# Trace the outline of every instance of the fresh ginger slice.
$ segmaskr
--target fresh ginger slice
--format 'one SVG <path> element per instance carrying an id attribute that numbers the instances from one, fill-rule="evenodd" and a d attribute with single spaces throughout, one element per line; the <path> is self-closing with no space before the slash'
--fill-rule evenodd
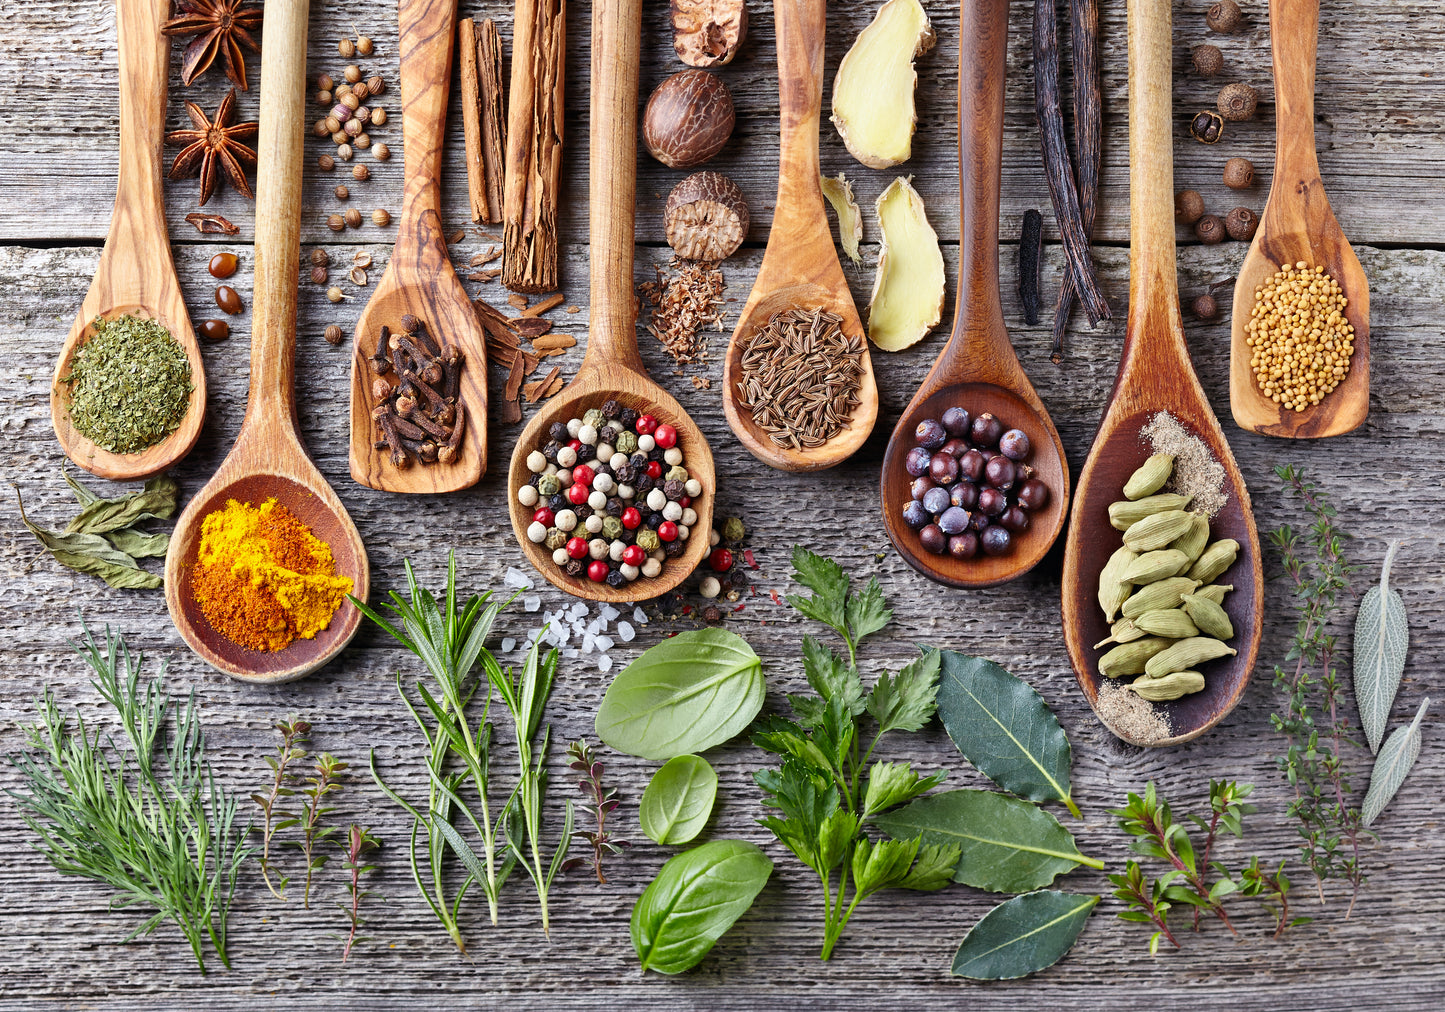
<path id="1" fill-rule="evenodd" d="M 821 191 L 838 216 L 840 243 L 845 254 L 855 266 L 862 264 L 859 246 L 863 234 L 861 213 L 854 197 L 851 185 L 841 171 L 836 177 L 820 176 Z"/>
<path id="2" fill-rule="evenodd" d="M 940 321 L 945 291 L 944 265 L 936 233 L 928 222 L 921 197 L 911 186 L 911 178 L 898 177 L 879 197 L 875 205 L 880 227 L 880 251 L 874 287 L 870 300 L 869 337 L 881 350 L 898 351 L 917 343 Z"/>
<path id="3" fill-rule="evenodd" d="M 916 124 L 914 93 L 918 79 L 912 61 L 933 46 L 936 38 L 919 0 L 886 0 L 871 24 L 862 31 L 840 64 L 834 83 L 831 118 L 850 153 L 864 165 L 879 170 L 904 162 L 911 156 L 911 140 Z"/>

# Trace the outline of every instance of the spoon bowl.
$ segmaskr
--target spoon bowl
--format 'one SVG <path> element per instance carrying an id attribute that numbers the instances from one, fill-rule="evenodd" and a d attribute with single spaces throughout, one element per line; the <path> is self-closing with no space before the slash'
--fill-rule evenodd
<path id="1" fill-rule="evenodd" d="M 951 338 L 899 420 L 884 455 L 880 489 L 885 529 L 901 557 L 919 573 L 937 582 L 957 588 L 986 588 L 1025 575 L 1045 557 L 1064 527 L 1069 499 L 1070 473 L 1056 428 L 1018 361 L 1004 325 L 998 278 L 998 231 L 1008 0 L 978 0 L 963 4 L 960 51 L 960 179 L 962 192 L 960 289 Z M 918 535 L 903 522 L 901 511 L 912 497 L 905 463 L 917 424 L 925 418 L 939 419 L 949 407 L 964 407 L 972 417 L 991 412 L 1007 427 L 1027 432 L 1033 449 L 1026 461 L 1051 491 L 1044 508 L 1030 514 L 1029 528 L 1017 534 L 1009 554 L 961 560 L 924 551 Z"/>
<path id="2" fill-rule="evenodd" d="M 780 123 L 780 169 L 773 221 L 762 263 L 731 339 L 724 364 L 722 401 L 727 421 L 745 448 L 765 464 L 784 471 L 810 471 L 831 468 L 854 454 L 869 437 L 878 416 L 878 394 L 866 336 L 862 345 L 858 402 L 845 425 L 819 446 L 799 449 L 780 444 L 753 420 L 752 412 L 741 404 L 741 360 L 744 343 L 776 314 L 787 309 L 824 310 L 840 317 L 844 335 L 866 335 L 834 247 L 820 186 L 819 137 L 826 10 L 826 0 L 774 0 L 779 71 Z"/>
<path id="3" fill-rule="evenodd" d="M 49 395 L 53 427 L 62 448 L 72 462 L 101 477 L 122 482 L 150 477 L 170 468 L 193 448 L 203 423 L 206 398 L 204 366 L 176 276 L 163 211 L 162 156 L 170 40 L 159 32 L 169 8 L 168 0 L 119 0 L 116 15 L 120 82 L 118 179 L 116 198 L 109 230 L 95 276 L 61 350 Z M 70 416 L 71 387 L 67 381 L 75 353 L 92 335 L 96 316 L 112 319 L 126 314 L 155 321 L 168 329 L 188 356 L 193 390 L 179 427 L 158 443 L 136 453 L 115 453 L 100 447 L 73 427 Z"/>
<path id="4" fill-rule="evenodd" d="M 716 485 L 713 458 L 704 435 L 680 404 L 647 376 L 636 342 L 636 301 L 632 291 L 636 177 L 636 134 L 641 14 L 641 0 L 595 0 L 592 14 L 589 203 L 591 313 L 586 355 L 575 379 L 536 412 L 515 444 L 508 475 L 510 517 L 516 538 L 528 560 L 549 582 L 575 596 L 594 601 L 616 603 L 651 598 L 674 589 L 694 571 L 708 553 Z M 692 505 L 698 517 L 682 555 L 668 560 L 658 578 L 642 578 L 617 588 L 582 577 L 570 577 L 552 561 L 551 550 L 530 541 L 525 534 L 534 508 L 521 505 L 514 492 L 531 476 L 525 459 L 544 444 L 551 424 L 564 423 L 609 399 L 650 414 L 675 427 L 687 470 L 703 487 Z"/>

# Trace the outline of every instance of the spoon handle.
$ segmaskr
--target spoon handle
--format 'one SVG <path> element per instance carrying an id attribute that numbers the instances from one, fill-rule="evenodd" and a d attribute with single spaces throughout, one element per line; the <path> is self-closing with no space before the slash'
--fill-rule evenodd
<path id="1" fill-rule="evenodd" d="M 300 220 L 304 143 L 305 66 L 308 0 L 271 0 L 263 26 L 255 239 L 255 276 L 249 398 L 243 430 L 252 425 L 287 426 L 295 436 L 294 362 Z"/>
<path id="2" fill-rule="evenodd" d="M 169 5 L 168 0 L 118 0 L 116 13 L 120 88 L 119 101 L 119 160 L 117 190 L 107 249 L 125 250 L 127 254 L 150 247 L 157 239 L 164 241 L 167 234 L 163 211 L 162 160 L 170 39 L 160 33 Z"/>
<path id="3" fill-rule="evenodd" d="M 398 10 L 403 141 L 406 180 L 398 229 L 398 245 L 440 237 L 440 176 L 458 0 L 399 0 Z M 420 220 L 430 212 L 429 228 Z"/>
<path id="4" fill-rule="evenodd" d="M 1314 95 L 1320 7 L 1319 0 L 1270 0 L 1269 11 L 1276 109 L 1276 176 L 1288 175 L 1306 179 L 1319 178 L 1314 127 Z"/>
<path id="5" fill-rule="evenodd" d="M 825 0 L 774 0 L 774 10 L 778 67 L 780 118 L 780 172 L 772 231 L 780 235 L 806 235 L 828 231 L 825 219 L 820 227 L 816 220 L 824 216 L 820 183 L 819 135 L 821 118 L 825 32 L 827 11 Z"/>
<path id="6" fill-rule="evenodd" d="M 638 349 L 636 331 L 636 301 L 633 290 L 637 125 L 641 15 L 641 0 L 595 0 L 592 14 L 589 191 L 589 243 L 591 309 L 585 367 L 598 368 L 622 365 L 636 372 L 645 372 Z"/>

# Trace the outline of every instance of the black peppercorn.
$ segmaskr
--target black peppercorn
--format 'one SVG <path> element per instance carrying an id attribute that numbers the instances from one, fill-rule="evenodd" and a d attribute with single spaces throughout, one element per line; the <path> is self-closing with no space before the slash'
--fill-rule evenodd
<path id="1" fill-rule="evenodd" d="M 599 432 L 599 442 L 604 443 L 610 446 L 615 446 L 616 442 L 621 430 L 617 427 L 612 425 L 606 425 Z"/>
<path id="2" fill-rule="evenodd" d="M 722 621 L 722 611 L 715 605 L 709 605 L 703 609 L 702 616 L 703 620 L 708 623 L 716 623 Z"/>
<path id="3" fill-rule="evenodd" d="M 558 422 L 553 422 L 549 428 L 548 432 L 549 438 L 553 441 L 560 443 L 565 443 L 570 441 L 571 437 L 565 424 Z"/>
<path id="4" fill-rule="evenodd" d="M 1239 241 L 1248 241 L 1252 239 L 1258 227 L 1259 218 L 1251 209 L 1241 206 L 1229 211 L 1225 218 L 1225 228 L 1230 237 Z"/>
<path id="5" fill-rule="evenodd" d="M 655 480 L 644 472 L 638 473 L 633 484 L 635 497 L 640 499 L 653 489 L 656 484 Z"/>
<path id="6" fill-rule="evenodd" d="M 619 516 L 625 507 L 620 497 L 613 496 L 608 499 L 606 506 L 608 514 L 615 516 Z"/>
<path id="7" fill-rule="evenodd" d="M 636 477 L 636 469 L 630 464 L 624 464 L 614 470 L 614 476 L 616 481 L 620 484 L 631 485 Z"/>
<path id="8" fill-rule="evenodd" d="M 1192 136 L 1202 143 L 1211 144 L 1216 143 L 1223 137 L 1224 122 L 1223 117 L 1217 112 L 1213 110 L 1205 110 L 1198 113 L 1192 118 L 1189 129 Z"/>
<path id="9" fill-rule="evenodd" d="M 537 487 L 543 475 L 540 473 L 534 473 L 529 476 L 527 484 L 534 488 Z"/>
<path id="10" fill-rule="evenodd" d="M 670 500 L 679 500 L 686 494 L 685 483 L 675 479 L 664 481 L 663 486 L 664 495 Z"/>
<path id="11" fill-rule="evenodd" d="M 647 455 L 648 462 L 663 462 L 665 452 L 663 448 L 659 447 L 654 447 Z"/>
<path id="12" fill-rule="evenodd" d="M 636 538 L 636 531 L 625 527 L 618 536 L 618 540 L 622 541 L 626 545 L 630 545 L 634 543 Z"/>
<path id="13" fill-rule="evenodd" d="M 623 407 L 618 417 L 624 429 L 634 430 L 639 415 L 635 409 Z"/>
<path id="14" fill-rule="evenodd" d="M 564 568 L 567 575 L 571 577 L 577 577 L 581 575 L 583 571 L 583 564 L 581 560 L 575 559 L 569 559 Z"/>
<path id="15" fill-rule="evenodd" d="M 1218 314 L 1217 300 L 1211 294 L 1201 294 L 1193 300 L 1191 308 L 1194 315 L 1202 321 L 1211 321 L 1217 318 Z"/>
<path id="16" fill-rule="evenodd" d="M 544 445 L 542 452 L 545 458 L 549 463 L 556 464 L 562 444 L 555 440 L 551 440 Z"/>
<path id="17" fill-rule="evenodd" d="M 641 452 L 636 452 L 631 455 L 628 462 L 635 468 L 643 470 L 648 462 L 648 458 L 646 454 Z"/>
<path id="18" fill-rule="evenodd" d="M 652 512 L 644 518 L 644 523 L 650 528 L 655 531 L 658 529 L 665 519 L 660 512 Z"/>
<path id="19" fill-rule="evenodd" d="M 1196 235 L 1203 244 L 1216 244 L 1222 241 L 1226 234 L 1224 223 L 1217 215 L 1205 215 L 1196 223 L 1195 228 Z"/>
<path id="20" fill-rule="evenodd" d="M 608 399 L 603 404 L 601 410 L 604 418 L 611 419 L 617 419 L 622 413 L 622 407 L 616 399 Z"/>
<path id="21" fill-rule="evenodd" d="M 571 507 L 578 518 L 579 522 L 584 521 L 595 513 L 587 503 L 583 503 Z"/>
<path id="22" fill-rule="evenodd" d="M 627 583 L 626 578 L 619 569 L 610 571 L 606 579 L 606 583 L 613 588 L 620 588 Z"/>
<path id="23" fill-rule="evenodd" d="M 552 510 L 554 514 L 563 510 L 570 508 L 570 503 L 565 496 L 559 493 L 548 498 L 548 508 Z"/>
<path id="24" fill-rule="evenodd" d="M 679 557 L 684 554 L 686 547 L 686 542 L 679 540 L 675 540 L 670 542 L 664 542 L 663 546 L 665 554 L 668 558 L 674 558 Z"/>

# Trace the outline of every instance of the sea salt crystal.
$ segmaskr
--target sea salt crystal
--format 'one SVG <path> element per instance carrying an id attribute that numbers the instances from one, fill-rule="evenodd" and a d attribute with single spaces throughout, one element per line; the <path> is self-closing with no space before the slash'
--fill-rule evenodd
<path id="1" fill-rule="evenodd" d="M 515 567 L 508 567 L 504 575 L 504 586 L 509 589 L 517 589 L 524 590 L 531 589 L 533 585 L 531 578 Z"/>
<path id="2" fill-rule="evenodd" d="M 539 610 L 541 606 L 541 598 L 537 595 L 530 595 L 523 598 L 523 605 L 524 611 L 531 613 Z M 548 622 L 552 618 L 548 616 Z"/>
<path id="3" fill-rule="evenodd" d="M 609 671 L 612 665 L 612 658 L 606 654 L 602 654 L 598 660 L 598 671 L 605 672 Z"/>
<path id="4" fill-rule="evenodd" d="M 594 635 L 601 629 L 601 623 L 599 619 L 594 618 L 586 627 L 586 632 L 590 635 Z"/>
<path id="5" fill-rule="evenodd" d="M 633 614 L 633 621 L 642 626 L 648 624 L 648 617 L 641 607 L 636 607 Z"/>
<path id="6" fill-rule="evenodd" d="M 581 649 L 583 653 L 591 653 L 595 645 L 595 636 L 589 631 L 584 637 L 582 642 Z"/>
<path id="7" fill-rule="evenodd" d="M 575 602 L 570 609 L 570 616 L 574 619 L 580 619 L 586 615 L 587 607 L 585 603 L 579 602 Z"/>
<path id="8" fill-rule="evenodd" d="M 579 655 L 579 650 L 573 647 L 569 647 L 562 650 L 562 656 L 566 659 L 576 659 Z"/>
<path id="9" fill-rule="evenodd" d="M 501 640 L 500 648 L 503 653 L 510 653 L 516 647 L 516 640 L 511 637 L 506 637 Z"/>
<path id="10" fill-rule="evenodd" d="M 606 652 L 610 650 L 614 644 L 614 640 L 610 636 L 600 635 L 595 638 L 595 644 L 597 649 L 601 652 Z"/>
<path id="11" fill-rule="evenodd" d="M 619 639 L 624 643 L 631 642 L 635 636 L 635 632 L 634 627 L 628 622 L 622 621 L 618 623 L 616 631 Z"/>
<path id="12" fill-rule="evenodd" d="M 619 614 L 616 608 L 608 604 L 604 604 L 600 610 L 600 615 L 604 622 L 609 622 L 617 618 Z"/>

